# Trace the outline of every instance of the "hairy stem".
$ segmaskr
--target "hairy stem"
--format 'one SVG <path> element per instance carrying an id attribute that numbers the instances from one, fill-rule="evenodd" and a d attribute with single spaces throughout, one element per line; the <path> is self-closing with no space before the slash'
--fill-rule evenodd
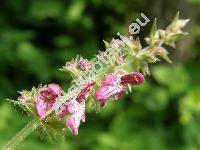
<path id="1" fill-rule="evenodd" d="M 37 128 L 39 124 L 39 120 L 34 119 L 32 120 L 19 132 L 18 133 L 18 134 L 11 139 L 3 148 L 3 150 L 10 150 L 15 149 L 16 146 L 20 144 L 19 143 L 23 141 L 26 137 L 30 135 L 32 131 L 33 131 Z"/>

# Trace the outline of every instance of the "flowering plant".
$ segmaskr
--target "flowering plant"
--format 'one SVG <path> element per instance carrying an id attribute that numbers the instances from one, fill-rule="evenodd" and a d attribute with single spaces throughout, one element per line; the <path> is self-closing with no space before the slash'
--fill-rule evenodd
<path id="1" fill-rule="evenodd" d="M 145 75 L 150 74 L 148 66 L 149 63 L 154 63 L 159 61 L 159 57 L 163 58 L 170 63 L 172 63 L 168 56 L 168 51 L 163 46 L 163 44 L 175 47 L 174 42 L 184 37 L 187 33 L 183 32 L 182 29 L 189 20 L 185 20 L 179 19 L 179 15 L 177 14 L 173 21 L 165 30 L 157 29 L 156 24 L 156 18 L 153 24 L 149 37 L 145 38 L 147 46 L 143 48 L 140 43 L 140 39 L 134 39 L 120 35 L 120 39 L 113 39 L 110 43 L 105 41 L 106 51 L 100 52 L 93 60 L 88 60 L 78 56 L 76 59 L 73 59 L 65 64 L 61 70 L 68 72 L 72 75 L 73 79 L 71 87 L 65 93 L 58 84 L 53 83 L 35 88 L 34 86 L 31 91 L 20 91 L 21 96 L 20 96 L 17 101 L 9 100 L 9 101 L 19 105 L 30 117 L 32 119 L 25 128 L 20 131 L 14 138 L 5 145 L 4 149 L 13 149 L 26 137 L 34 130 L 39 130 L 40 133 L 48 134 L 53 140 L 57 133 L 62 135 L 66 126 L 73 134 L 77 135 L 80 123 L 86 121 L 86 103 L 91 103 L 87 108 L 94 107 L 106 107 L 106 103 L 114 98 L 117 102 L 125 92 L 131 91 L 133 87 L 144 83 L 145 79 Z"/>

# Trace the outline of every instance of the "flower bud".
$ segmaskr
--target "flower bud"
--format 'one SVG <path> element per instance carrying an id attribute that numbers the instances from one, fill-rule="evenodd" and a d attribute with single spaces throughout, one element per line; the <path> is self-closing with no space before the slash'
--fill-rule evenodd
<path id="1" fill-rule="evenodd" d="M 35 88 L 33 87 L 31 91 L 28 91 L 24 90 L 18 93 L 22 94 L 18 97 L 18 99 L 22 104 L 33 104 L 35 101 L 36 93 L 37 93 Z"/>
<path id="2" fill-rule="evenodd" d="M 110 44 L 111 47 L 116 50 L 121 50 L 121 49 L 124 45 L 123 41 L 119 40 L 120 39 L 115 39 L 113 38 Z"/>
<path id="3" fill-rule="evenodd" d="M 78 63 L 78 67 L 81 71 L 85 71 L 91 69 L 92 68 L 92 64 L 86 59 L 81 59 Z"/>

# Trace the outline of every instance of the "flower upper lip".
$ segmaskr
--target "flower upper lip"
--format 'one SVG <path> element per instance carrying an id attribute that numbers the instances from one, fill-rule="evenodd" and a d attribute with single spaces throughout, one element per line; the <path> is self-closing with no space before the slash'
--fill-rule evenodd
<path id="1" fill-rule="evenodd" d="M 106 101 L 110 98 L 113 97 L 116 99 L 114 100 L 118 100 L 123 94 L 128 85 L 128 84 L 133 85 L 138 85 L 143 83 L 144 82 L 144 78 L 142 74 L 135 72 L 137 73 L 134 73 L 123 75 L 115 73 L 112 73 L 106 76 L 103 80 L 99 89 L 95 92 L 95 96 L 100 103 L 101 106 L 104 106 Z"/>

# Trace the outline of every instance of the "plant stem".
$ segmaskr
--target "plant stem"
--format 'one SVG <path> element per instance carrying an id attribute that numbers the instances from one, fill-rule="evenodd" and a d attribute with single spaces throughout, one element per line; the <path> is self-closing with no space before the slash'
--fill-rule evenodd
<path id="1" fill-rule="evenodd" d="M 28 135 L 37 128 L 39 124 L 39 120 L 34 119 L 32 120 L 19 132 L 18 133 L 18 134 L 11 139 L 3 148 L 3 150 L 10 150 L 15 149 L 16 146 L 25 139 Z"/>

